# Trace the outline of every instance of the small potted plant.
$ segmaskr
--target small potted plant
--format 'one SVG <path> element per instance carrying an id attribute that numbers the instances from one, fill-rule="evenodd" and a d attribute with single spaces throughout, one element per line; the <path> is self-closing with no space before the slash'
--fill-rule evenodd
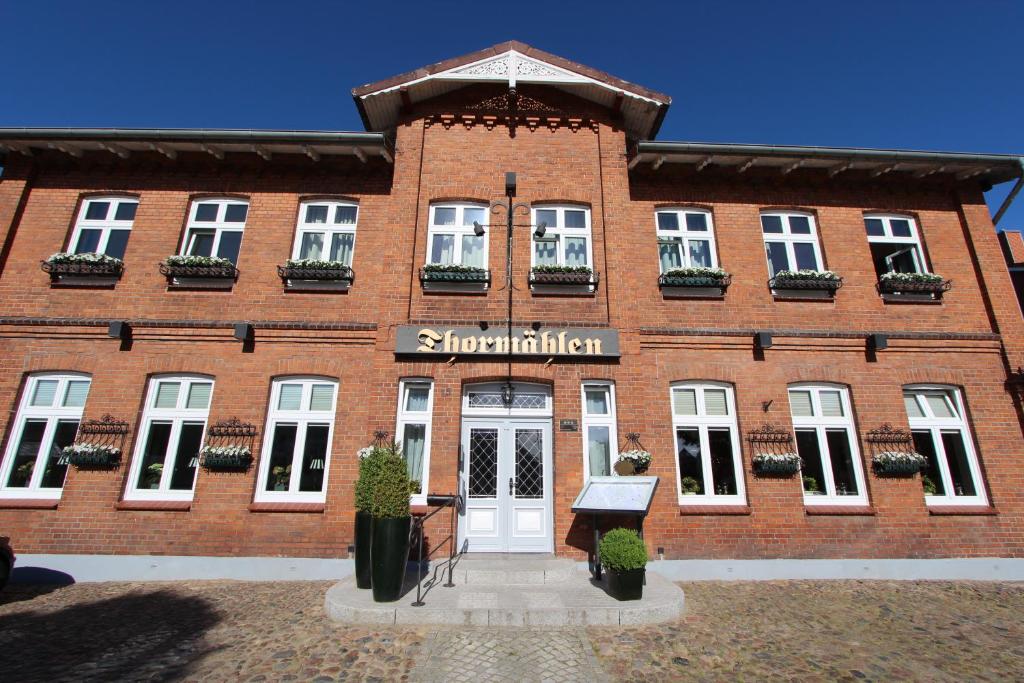
<path id="1" fill-rule="evenodd" d="M 359 477 L 355 485 L 355 568 L 356 583 L 358 588 L 369 589 L 372 584 L 372 567 L 371 563 L 373 524 L 372 508 L 374 496 L 374 491 L 384 458 L 389 455 L 388 449 L 379 446 L 360 449 L 357 454 L 359 462 Z"/>
<path id="2" fill-rule="evenodd" d="M 618 453 L 618 462 L 625 462 L 631 464 L 633 474 L 644 474 L 649 468 L 652 457 L 649 451 L 639 449 L 632 449 Z M 615 469 L 618 473 L 618 468 Z"/>
<path id="3" fill-rule="evenodd" d="M 279 465 L 273 467 L 271 471 L 273 488 L 274 491 L 286 491 L 289 485 L 292 469 L 291 465 Z"/>
<path id="4" fill-rule="evenodd" d="M 164 467 L 162 463 L 152 463 L 145 468 L 144 472 L 142 488 L 157 489 L 159 487 L 163 472 Z"/>
<path id="5" fill-rule="evenodd" d="M 695 477 L 686 476 L 681 479 L 680 484 L 683 495 L 697 495 L 701 493 L 702 489 L 701 483 Z"/>
<path id="6" fill-rule="evenodd" d="M 922 475 L 922 483 L 925 496 L 931 496 L 938 495 L 937 487 L 934 481 L 927 475 Z"/>
<path id="7" fill-rule="evenodd" d="M 599 546 L 600 561 L 607 570 L 608 579 L 607 588 L 610 595 L 620 601 L 641 599 L 643 589 L 647 559 L 647 550 L 645 544 L 636 531 L 617 527 L 605 534 L 601 539 Z"/>
<path id="8" fill-rule="evenodd" d="M 373 520 L 371 551 L 371 579 L 374 602 L 392 602 L 400 598 L 407 567 L 410 545 L 411 514 L 410 507 L 410 482 L 406 462 L 394 448 L 388 448 L 381 456 L 372 491 L 370 504 Z"/>
<path id="9" fill-rule="evenodd" d="M 20 465 L 15 469 L 14 476 L 11 477 L 11 485 L 18 486 L 28 486 L 29 481 L 31 480 L 35 465 L 35 461 L 31 460 Z"/>
<path id="10" fill-rule="evenodd" d="M 804 492 L 809 495 L 823 495 L 823 492 L 819 489 L 819 484 L 816 478 L 812 476 L 805 475 L 802 479 Z"/>

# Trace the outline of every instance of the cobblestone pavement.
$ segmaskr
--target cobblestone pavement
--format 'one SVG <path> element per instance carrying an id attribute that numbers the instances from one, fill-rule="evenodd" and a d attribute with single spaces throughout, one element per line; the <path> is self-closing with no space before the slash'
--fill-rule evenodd
<path id="1" fill-rule="evenodd" d="M 411 680 L 427 683 L 514 683 L 520 681 L 598 682 L 607 680 L 597 665 L 592 648 L 583 629 L 518 629 L 471 629 L 451 631 L 435 631 L 427 644 L 425 653 L 411 675 Z"/>
<path id="2" fill-rule="evenodd" d="M 1024 680 L 1024 583 L 835 582 L 707 583 L 682 584 L 687 596 L 687 618 L 674 624 L 630 628 L 463 630 L 341 626 L 328 620 L 322 606 L 328 582 L 253 583 L 227 582 L 80 584 L 61 588 L 12 585 L 0 593 L 0 678 L 6 681 L 189 680 L 215 681 L 444 680 L 604 681 L 714 680 Z"/>
<path id="3" fill-rule="evenodd" d="M 587 629 L 602 665 L 613 680 L 640 681 L 695 680 L 902 680 L 943 681 L 1024 679 L 1024 584 L 841 581 L 837 582 L 705 583 L 682 584 L 687 599 L 687 616 L 680 623 L 615 630 Z"/>

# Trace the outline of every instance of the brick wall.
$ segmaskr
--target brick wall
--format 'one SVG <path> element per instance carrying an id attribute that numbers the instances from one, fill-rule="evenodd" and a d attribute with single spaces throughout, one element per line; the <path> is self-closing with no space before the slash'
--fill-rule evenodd
<path id="1" fill-rule="evenodd" d="M 234 417 L 257 424 L 262 439 L 271 377 L 287 374 L 318 374 L 338 379 L 340 386 L 326 504 L 321 512 L 251 512 L 257 473 L 200 472 L 189 511 L 118 510 L 128 468 L 106 471 L 70 470 L 58 509 L 12 509 L 0 500 L 0 524 L 20 552 L 344 556 L 352 535 L 352 490 L 356 452 L 378 428 L 393 432 L 399 378 L 425 375 L 435 382 L 430 490 L 441 493 L 456 490 L 462 389 L 467 383 L 505 378 L 504 361 L 412 362 L 394 357 L 394 327 L 412 321 L 499 322 L 505 317 L 505 229 L 489 228 L 492 289 L 481 296 L 423 294 L 416 273 L 426 259 L 428 207 L 433 200 L 500 200 L 504 171 L 519 172 L 519 202 L 575 202 L 591 208 L 594 262 L 602 281 L 593 297 L 533 296 L 528 288 L 529 228 L 518 228 L 513 279 L 516 321 L 613 327 L 620 332 L 623 356 L 616 362 L 516 361 L 514 378 L 548 384 L 554 393 L 554 419 L 580 419 L 580 382 L 588 378 L 615 381 L 619 436 L 639 431 L 662 482 L 646 527 L 648 543 L 670 557 L 898 557 L 1022 555 L 1021 412 L 1003 386 L 1007 366 L 1024 362 L 1024 327 L 979 188 L 928 181 L 859 178 L 854 172 L 830 180 L 812 171 L 731 173 L 672 168 L 627 170 L 627 140 L 612 118 L 564 94 L 526 88 L 524 92 L 586 121 L 575 127 L 485 125 L 483 119 L 445 121 L 445 115 L 464 113 L 496 91 L 474 86 L 411 112 L 396 130 L 394 167 L 375 159 L 368 163 L 229 155 L 225 161 L 184 153 L 173 163 L 155 154 L 128 157 L 88 153 L 79 161 L 48 152 L 27 161 L 14 156 L 0 185 L 0 235 L 9 235 L 0 283 L 0 402 L 4 447 L 26 372 L 69 369 L 93 374 L 85 419 L 110 413 L 131 423 L 126 452 L 133 453 L 147 377 L 162 372 L 208 373 L 217 379 L 209 421 Z M 765 479 L 751 475 L 749 446 L 741 443 L 748 509 L 685 515 L 677 501 L 668 385 L 689 378 L 733 383 L 741 434 L 768 422 L 790 428 L 786 386 L 797 381 L 835 382 L 849 387 L 870 505 L 856 514 L 810 515 L 803 505 L 799 478 Z M 919 478 L 879 478 L 870 472 L 866 432 L 887 422 L 907 428 L 900 386 L 921 381 L 962 387 L 994 514 L 933 515 L 925 507 Z M 190 197 L 225 194 L 248 197 L 250 209 L 238 265 L 242 275 L 231 292 L 169 292 L 156 264 L 178 249 Z M 290 256 L 299 202 L 306 196 L 354 198 L 360 205 L 354 285 L 347 294 L 285 294 L 274 267 Z M 83 194 L 126 192 L 141 198 L 121 279 L 114 290 L 53 289 L 38 262 L 65 247 Z M 719 261 L 734 277 L 725 300 L 670 300 L 660 295 L 654 208 L 687 205 L 703 206 L 713 214 Z M 846 279 L 834 302 L 775 301 L 770 294 L 758 213 L 762 208 L 799 207 L 816 215 L 825 263 Z M 864 211 L 897 211 L 917 218 L 932 269 L 955 283 L 940 304 L 896 305 L 881 301 L 863 225 Z M 558 552 L 580 557 L 589 545 L 588 521 L 568 511 L 583 482 L 582 434 L 554 431 L 555 542 Z M 142 320 L 129 351 L 86 318 Z M 232 338 L 227 321 L 256 321 L 256 342 L 250 354 Z M 746 330 L 775 329 L 776 345 L 759 357 Z M 890 332 L 890 348 L 870 357 L 859 335 Z M 293 329 L 270 329 L 260 321 L 293 321 Z M 350 323 L 347 329 L 315 329 L 324 323 Z"/>

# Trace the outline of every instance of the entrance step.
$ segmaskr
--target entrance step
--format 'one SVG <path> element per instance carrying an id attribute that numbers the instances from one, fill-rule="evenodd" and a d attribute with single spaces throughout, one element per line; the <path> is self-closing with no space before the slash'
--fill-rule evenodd
<path id="1" fill-rule="evenodd" d="M 537 585 L 564 582 L 573 578 L 577 570 L 575 561 L 567 558 L 558 558 L 551 556 L 526 556 L 485 555 L 481 556 L 462 556 L 453 567 L 453 576 L 455 584 L 478 585 Z"/>
<path id="2" fill-rule="evenodd" d="M 502 627 L 545 626 L 624 625 L 659 623 L 678 620 L 684 612 L 684 595 L 681 587 L 649 570 L 642 600 L 620 602 L 609 596 L 603 586 L 593 581 L 587 570 L 575 569 L 571 575 L 557 582 L 528 584 L 474 584 L 461 580 L 456 569 L 454 587 L 445 587 L 440 579 L 435 581 L 423 595 L 424 606 L 413 606 L 416 596 L 415 583 L 408 581 L 409 591 L 394 603 L 374 603 L 371 590 L 356 589 L 354 577 L 347 577 L 329 589 L 325 599 L 325 608 L 329 617 L 337 622 L 367 624 L 419 625 L 436 624 Z M 492 571 L 515 571 L 499 569 Z"/>

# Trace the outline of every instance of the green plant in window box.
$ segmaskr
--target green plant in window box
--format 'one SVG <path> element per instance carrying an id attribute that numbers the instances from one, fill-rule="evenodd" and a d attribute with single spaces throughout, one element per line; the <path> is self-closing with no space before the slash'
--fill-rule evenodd
<path id="1" fill-rule="evenodd" d="M 145 471 L 142 488 L 157 489 L 159 487 L 164 467 L 162 463 L 152 463 L 145 468 Z"/>
<path id="2" fill-rule="evenodd" d="M 645 544 L 636 531 L 617 527 L 605 534 L 600 540 L 599 551 L 601 564 L 608 570 L 608 593 L 619 600 L 634 600 L 641 599 L 646 566 L 648 557 Z"/>
<path id="3" fill-rule="evenodd" d="M 588 266 L 547 265 L 537 265 L 532 268 L 533 273 L 571 273 L 590 274 L 594 271 Z"/>
<path id="4" fill-rule="evenodd" d="M 687 476 L 681 479 L 680 484 L 683 495 L 696 495 L 701 493 L 702 489 L 701 483 L 696 478 Z"/>
<path id="5" fill-rule="evenodd" d="M 234 264 L 230 259 L 212 256 L 180 255 L 170 255 L 165 260 L 165 265 L 173 267 L 220 267 L 233 268 Z"/>
<path id="6" fill-rule="evenodd" d="M 287 491 L 290 480 L 292 469 L 291 465 L 283 466 L 279 465 L 272 468 L 271 472 L 274 491 Z"/>
<path id="7" fill-rule="evenodd" d="M 392 447 L 382 454 L 371 497 L 371 511 L 373 515 L 373 535 L 371 553 L 373 599 L 377 602 L 393 602 L 401 596 L 409 554 L 411 520 L 410 505 L 410 494 L 411 486 L 406 461 L 396 449 Z"/>

